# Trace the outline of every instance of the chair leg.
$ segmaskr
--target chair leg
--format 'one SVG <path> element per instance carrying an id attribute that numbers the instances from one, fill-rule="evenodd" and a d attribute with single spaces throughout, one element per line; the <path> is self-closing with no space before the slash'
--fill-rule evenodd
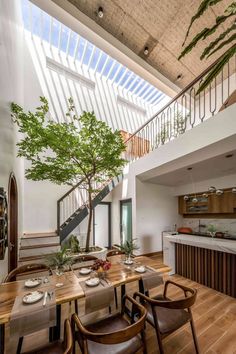
<path id="1" fill-rule="evenodd" d="M 24 337 L 20 337 L 18 343 L 16 354 L 20 354 L 21 352 L 23 341 Z"/>
<path id="2" fill-rule="evenodd" d="M 156 332 L 157 339 L 159 347 L 160 354 L 164 354 L 164 350 L 162 342 L 161 335 L 157 328 L 155 328 Z"/>
<path id="3" fill-rule="evenodd" d="M 142 330 L 141 335 L 141 336 L 143 343 L 143 354 L 147 354 L 146 338 L 145 330 Z"/>
<path id="4" fill-rule="evenodd" d="M 75 301 L 74 299 L 75 307 L 75 312 L 78 316 L 78 303 L 77 298 Z"/>
<path id="5" fill-rule="evenodd" d="M 197 337 L 195 327 L 193 320 L 192 318 L 190 322 L 193 338 L 194 344 L 196 352 L 196 354 L 200 354 L 200 351 Z"/>
<path id="6" fill-rule="evenodd" d="M 118 308 L 118 301 L 117 294 L 117 290 L 118 289 L 114 288 L 115 300 L 115 304 L 117 310 Z"/>

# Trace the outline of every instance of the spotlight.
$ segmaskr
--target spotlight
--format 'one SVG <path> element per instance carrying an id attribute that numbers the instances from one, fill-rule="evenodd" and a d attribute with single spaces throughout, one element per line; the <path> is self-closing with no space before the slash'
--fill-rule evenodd
<path id="1" fill-rule="evenodd" d="M 145 47 L 144 52 L 143 51 L 144 55 L 148 55 L 149 51 L 148 47 Z"/>
<path id="2" fill-rule="evenodd" d="M 98 13 L 97 13 L 99 18 L 103 18 L 104 15 L 103 8 L 101 7 L 98 8 Z"/>
<path id="3" fill-rule="evenodd" d="M 216 195 L 220 196 L 221 195 L 224 193 L 223 190 L 217 189 L 216 191 Z"/>
<path id="4" fill-rule="evenodd" d="M 235 187 L 233 188 L 232 189 L 232 193 L 236 193 L 236 187 Z"/>
<path id="5" fill-rule="evenodd" d="M 198 201 L 198 199 L 196 197 L 192 199 L 193 204 L 194 203 L 197 203 Z"/>
<path id="6" fill-rule="evenodd" d="M 217 189 L 213 186 L 212 186 L 208 188 L 208 190 L 210 193 L 214 193 L 216 190 Z"/>
<path id="7" fill-rule="evenodd" d="M 184 197 L 185 202 L 186 201 L 190 198 L 186 195 Z"/>

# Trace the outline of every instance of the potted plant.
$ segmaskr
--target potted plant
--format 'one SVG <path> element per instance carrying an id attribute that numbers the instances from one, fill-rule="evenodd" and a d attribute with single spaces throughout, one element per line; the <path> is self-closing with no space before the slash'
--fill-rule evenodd
<path id="1" fill-rule="evenodd" d="M 113 132 L 111 128 L 103 121 L 97 120 L 93 112 L 83 112 L 79 118 L 76 114 L 73 100 L 69 98 L 68 103 L 69 109 L 66 115 L 68 122 L 62 122 L 46 119 L 50 109 L 46 97 L 40 97 L 41 105 L 37 108 L 35 113 L 29 112 L 24 112 L 23 108 L 12 102 L 11 109 L 13 120 L 18 126 L 19 131 L 25 135 L 18 144 L 18 156 L 23 157 L 30 161 L 31 165 L 26 171 L 26 178 L 36 181 L 43 180 L 48 180 L 57 184 L 66 184 L 72 186 L 79 183 L 79 188 L 86 190 L 87 194 L 87 199 L 86 204 L 88 211 L 88 221 L 86 243 L 86 252 L 89 252 L 90 240 L 93 212 L 93 197 L 103 188 L 105 184 L 114 177 L 120 174 L 126 162 L 121 156 L 126 147 L 119 131 Z"/>
<path id="2" fill-rule="evenodd" d="M 130 239 L 132 240 L 127 240 L 123 243 L 120 245 L 116 244 L 115 246 L 119 248 L 121 251 L 125 253 L 126 257 L 125 263 L 128 264 L 132 264 L 133 262 L 131 258 L 132 255 L 134 251 L 139 249 L 139 248 L 136 243 L 136 240 L 138 239 Z"/>
<path id="3" fill-rule="evenodd" d="M 46 262 L 51 269 L 55 269 L 58 276 L 62 275 L 66 269 L 69 269 L 72 263 L 72 259 L 70 255 L 68 254 L 68 250 L 66 247 L 62 247 L 61 250 L 47 257 Z"/>
<path id="4" fill-rule="evenodd" d="M 207 229 L 209 233 L 212 237 L 214 237 L 217 229 L 216 230 L 216 226 L 212 224 L 209 224 Z"/>
<path id="5" fill-rule="evenodd" d="M 75 235 L 71 234 L 67 244 L 66 245 L 67 249 L 71 251 L 70 252 L 73 254 L 76 254 L 80 252 L 80 246 L 79 241 L 77 237 Z"/>

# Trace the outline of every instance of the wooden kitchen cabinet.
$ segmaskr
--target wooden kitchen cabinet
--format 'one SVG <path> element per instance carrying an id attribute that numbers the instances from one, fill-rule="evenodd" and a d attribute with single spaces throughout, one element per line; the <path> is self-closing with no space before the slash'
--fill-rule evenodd
<path id="1" fill-rule="evenodd" d="M 205 192 L 195 194 L 198 201 L 197 203 L 193 203 L 193 199 L 195 195 L 188 195 L 189 199 L 186 201 L 184 200 L 184 196 L 180 196 L 178 201 L 179 203 L 179 214 L 187 216 L 195 216 L 202 215 L 200 216 L 206 215 L 205 217 L 212 215 L 216 216 L 222 214 L 222 215 L 227 215 L 230 217 L 236 216 L 236 194 L 231 192 L 232 188 L 228 189 L 225 189 L 223 195 L 209 194 Z M 208 198 L 203 197 L 204 193 L 208 194 Z"/>
<path id="2" fill-rule="evenodd" d="M 209 198 L 209 212 L 212 213 L 234 213 L 234 209 L 233 200 L 234 194 L 233 194 L 230 192 L 225 192 L 225 193 L 219 196 L 215 194 L 213 194 L 209 195 L 208 200 Z"/>

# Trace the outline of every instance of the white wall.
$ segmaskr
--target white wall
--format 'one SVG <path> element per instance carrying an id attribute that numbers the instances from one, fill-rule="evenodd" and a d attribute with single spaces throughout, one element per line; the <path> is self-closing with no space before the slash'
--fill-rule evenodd
<path id="1" fill-rule="evenodd" d="M 137 237 L 140 248 L 138 253 L 142 254 L 160 251 L 162 250 L 162 231 L 167 230 L 173 230 L 175 224 L 179 226 L 180 220 L 178 213 L 178 198 L 173 195 L 174 188 L 148 183 L 144 183 L 136 179 L 136 235 L 133 237 Z"/>
<path id="2" fill-rule="evenodd" d="M 13 101 L 23 104 L 23 85 L 24 85 L 22 73 L 23 73 L 23 34 L 19 25 L 19 1 L 13 0 L 10 2 L 7 0 L 0 0 L 0 37 L 1 41 L 0 50 L 0 90 L 1 94 L 0 99 L 0 185 L 8 192 L 8 181 L 10 173 L 14 172 L 18 184 L 19 200 L 18 208 L 19 210 L 19 220 L 18 231 L 19 237 L 22 233 L 22 216 L 23 206 L 22 202 L 23 188 L 23 169 L 22 160 L 16 158 L 16 152 L 15 143 L 18 135 L 11 119 L 9 103 Z M 0 262 L 0 282 L 8 271 L 8 251 L 7 249 L 5 259 Z"/>

